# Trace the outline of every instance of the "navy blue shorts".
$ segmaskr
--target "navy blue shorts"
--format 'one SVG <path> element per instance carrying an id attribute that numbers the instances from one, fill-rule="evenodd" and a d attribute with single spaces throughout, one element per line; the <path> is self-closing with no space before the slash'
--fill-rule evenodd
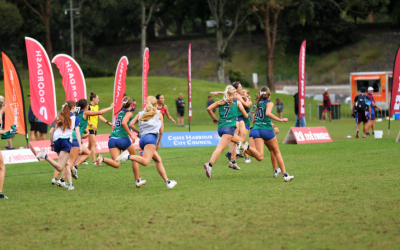
<path id="1" fill-rule="evenodd" d="M 79 144 L 77 140 L 73 140 L 72 145 L 72 147 L 79 147 Z"/>
<path id="2" fill-rule="evenodd" d="M 252 132 L 253 133 L 252 136 L 255 140 L 256 139 L 260 138 L 264 140 L 264 141 L 268 141 L 274 138 L 275 136 L 274 131 L 272 130 L 257 130 L 253 129 Z"/>
<path id="3" fill-rule="evenodd" d="M 252 128 L 250 129 L 249 138 L 252 138 L 253 137 L 253 133 L 254 129 Z"/>
<path id="4" fill-rule="evenodd" d="M 246 129 L 249 130 L 250 126 L 251 125 L 245 125 Z"/>
<path id="5" fill-rule="evenodd" d="M 108 147 L 111 149 L 112 148 L 117 148 L 121 150 L 125 150 L 131 146 L 132 144 L 131 140 L 128 138 L 110 138 L 108 143 Z"/>
<path id="6" fill-rule="evenodd" d="M 148 134 L 146 135 L 141 137 L 139 143 L 139 145 L 142 150 L 144 150 L 144 147 L 149 144 L 157 145 L 157 135 L 153 134 Z"/>
<path id="7" fill-rule="evenodd" d="M 235 129 L 237 128 L 233 127 L 221 127 L 223 128 L 218 128 L 218 134 L 221 138 L 224 134 L 227 134 L 233 136 L 235 132 Z"/>
<path id="8" fill-rule="evenodd" d="M 236 120 L 238 122 L 245 120 L 244 119 L 244 117 L 242 116 L 238 116 Z"/>
<path id="9" fill-rule="evenodd" d="M 375 114 L 371 114 L 371 116 L 370 120 L 375 120 Z"/>
<path id="10" fill-rule="evenodd" d="M 72 146 L 71 142 L 67 139 L 58 139 L 58 140 L 54 142 L 54 152 L 59 153 L 62 151 L 70 152 Z"/>
<path id="11" fill-rule="evenodd" d="M 326 112 L 330 112 L 331 111 L 331 107 L 324 107 L 324 110 L 322 111 Z"/>

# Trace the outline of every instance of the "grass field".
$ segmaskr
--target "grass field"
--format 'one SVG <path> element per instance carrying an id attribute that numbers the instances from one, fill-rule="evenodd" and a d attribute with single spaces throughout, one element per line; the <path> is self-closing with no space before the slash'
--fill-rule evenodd
<path id="1" fill-rule="evenodd" d="M 287 171 L 296 177 L 291 183 L 284 183 L 281 175 L 276 179 L 272 177 L 272 170 L 267 152 L 265 161 L 244 164 L 243 159 L 239 160 L 240 172 L 228 169 L 226 157 L 221 156 L 214 166 L 211 180 L 206 177 L 202 164 L 208 161 L 215 147 L 189 148 L 161 148 L 160 152 L 169 178 L 177 181 L 178 185 L 173 190 L 168 190 L 156 170 L 154 163 L 147 167 L 141 167 L 141 176 L 149 182 L 140 189 L 135 189 L 130 162 L 124 162 L 119 169 L 103 166 L 83 165 L 79 171 L 79 179 L 74 181 L 75 190 L 71 191 L 50 185 L 53 169 L 47 162 L 12 165 L 7 165 L 4 193 L 13 199 L 0 201 L 0 249 L 230 249 L 398 249 L 400 241 L 400 174 L 398 170 L 400 146 L 393 141 L 400 129 L 400 122 L 393 122 L 391 136 L 387 139 L 386 132 L 387 123 L 377 123 L 377 129 L 384 130 L 384 139 L 343 139 L 344 135 L 354 135 L 354 123 L 349 121 L 324 123 L 334 140 L 333 143 L 301 145 L 280 145 Z M 277 124 L 281 131 L 277 138 L 281 141 L 292 124 Z M 193 130 L 216 130 L 214 125 L 196 125 Z M 312 122 L 307 126 L 320 126 L 322 123 Z"/>

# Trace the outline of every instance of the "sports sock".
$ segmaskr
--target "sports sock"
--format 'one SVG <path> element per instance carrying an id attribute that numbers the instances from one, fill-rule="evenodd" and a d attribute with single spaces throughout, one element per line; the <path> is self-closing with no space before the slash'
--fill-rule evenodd
<path id="1" fill-rule="evenodd" d="M 166 184 L 170 184 L 170 180 L 169 179 L 166 183 Z"/>
<path id="2" fill-rule="evenodd" d="M 214 165 L 210 162 L 209 161 L 209 166 L 212 167 Z"/>
<path id="3" fill-rule="evenodd" d="M 132 155 L 128 155 L 128 160 L 130 160 L 130 156 Z"/>
<path id="4" fill-rule="evenodd" d="M 47 160 L 48 158 L 47 154 L 46 154 L 44 159 Z"/>
<path id="5" fill-rule="evenodd" d="M 287 177 L 288 175 L 286 172 L 284 175 L 283 173 L 283 177 Z"/>
<path id="6" fill-rule="evenodd" d="M 61 183 L 62 182 L 64 182 L 66 181 L 62 178 L 60 178 Z"/>
<path id="7" fill-rule="evenodd" d="M 140 179 L 136 180 L 136 183 L 139 183 L 140 181 Z"/>
<path id="8" fill-rule="evenodd" d="M 235 164 L 237 162 L 235 160 L 231 160 L 231 163 Z"/>
<path id="9" fill-rule="evenodd" d="M 73 166 L 75 167 L 73 168 L 78 169 L 78 166 L 76 165 Z"/>

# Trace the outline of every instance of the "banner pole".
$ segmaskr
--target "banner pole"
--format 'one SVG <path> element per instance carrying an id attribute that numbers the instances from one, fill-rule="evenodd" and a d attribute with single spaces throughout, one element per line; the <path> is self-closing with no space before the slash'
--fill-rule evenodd
<path id="1" fill-rule="evenodd" d="M 396 63 L 398 53 L 400 49 L 400 45 L 399 45 L 397 50 L 396 53 L 394 60 L 393 69 L 393 79 L 391 89 L 391 95 L 389 111 L 389 115 L 388 132 L 388 137 L 390 134 L 390 120 L 392 109 L 393 93 L 394 90 L 393 87 L 395 81 L 395 77 Z"/>

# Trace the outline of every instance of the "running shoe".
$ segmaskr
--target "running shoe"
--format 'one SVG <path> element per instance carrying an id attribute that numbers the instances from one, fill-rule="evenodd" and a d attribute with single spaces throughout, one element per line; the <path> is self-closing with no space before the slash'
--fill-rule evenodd
<path id="1" fill-rule="evenodd" d="M 44 148 L 40 150 L 40 151 L 36 156 L 37 159 L 45 159 L 46 157 L 46 152 Z"/>
<path id="2" fill-rule="evenodd" d="M 100 154 L 97 156 L 96 164 L 97 166 L 101 165 L 101 164 L 104 160 L 103 156 Z"/>
<path id="3" fill-rule="evenodd" d="M 74 166 L 71 171 L 71 174 L 73 178 L 78 179 L 78 175 L 77 172 L 78 174 L 78 169 L 74 168 L 76 167 Z"/>
<path id="4" fill-rule="evenodd" d="M 0 199 L 9 199 L 11 198 L 4 195 L 5 194 L 0 194 Z"/>
<path id="5" fill-rule="evenodd" d="M 168 189 L 170 190 L 171 189 L 177 185 L 177 182 L 174 180 L 168 180 L 166 184 Z"/>
<path id="6" fill-rule="evenodd" d="M 237 156 L 235 157 L 240 158 L 245 158 L 243 154 L 237 154 Z"/>
<path id="7" fill-rule="evenodd" d="M 290 180 L 294 179 L 294 176 L 290 176 L 287 172 L 286 175 L 283 176 L 284 181 L 287 182 L 292 181 Z"/>
<path id="8" fill-rule="evenodd" d="M 238 163 L 235 163 L 229 162 L 229 168 L 231 168 L 235 170 L 240 170 L 240 169 L 237 164 Z"/>
<path id="9" fill-rule="evenodd" d="M 81 164 L 84 165 L 88 165 L 87 161 L 85 161 Z"/>
<path id="10" fill-rule="evenodd" d="M 204 169 L 205 167 L 207 177 L 210 178 L 211 178 L 211 175 L 212 167 L 210 167 L 208 162 L 204 164 Z"/>
<path id="11" fill-rule="evenodd" d="M 237 154 L 241 154 L 242 153 L 241 150 L 242 146 L 242 142 L 239 141 L 237 144 L 236 151 Z"/>
<path id="12" fill-rule="evenodd" d="M 359 138 L 359 130 L 357 130 L 356 133 L 356 138 Z"/>
<path id="13" fill-rule="evenodd" d="M 225 155 L 228 159 L 230 162 L 231 160 L 232 153 L 228 151 Z"/>
<path id="14" fill-rule="evenodd" d="M 245 163 L 251 163 L 251 159 L 250 158 L 246 158 L 245 161 Z"/>
<path id="15" fill-rule="evenodd" d="M 370 135 L 370 133 L 368 132 L 366 132 L 366 135 Z"/>
<path id="16" fill-rule="evenodd" d="M 95 162 L 93 162 L 92 165 L 97 165 L 97 163 Z"/>
<path id="17" fill-rule="evenodd" d="M 115 161 L 117 162 L 122 161 L 127 161 L 130 154 L 128 150 L 125 150 L 122 154 L 117 157 Z"/>
<path id="18" fill-rule="evenodd" d="M 60 180 L 57 181 L 57 186 L 67 188 L 70 186 L 66 184 L 65 181 L 63 182 Z"/>
<path id="19" fill-rule="evenodd" d="M 58 179 L 57 178 L 53 178 L 51 182 L 52 186 L 53 185 L 57 184 Z"/>
<path id="20" fill-rule="evenodd" d="M 273 171 L 273 177 L 277 178 L 281 172 L 280 168 L 277 168 L 277 169 Z"/>
<path id="21" fill-rule="evenodd" d="M 74 185 L 72 184 L 70 184 L 68 188 L 69 192 L 70 191 L 74 190 Z"/>
<path id="22" fill-rule="evenodd" d="M 142 180 L 140 177 L 138 181 L 135 181 L 135 184 L 137 188 L 140 188 L 140 186 L 145 185 L 147 181 L 146 180 Z"/>

